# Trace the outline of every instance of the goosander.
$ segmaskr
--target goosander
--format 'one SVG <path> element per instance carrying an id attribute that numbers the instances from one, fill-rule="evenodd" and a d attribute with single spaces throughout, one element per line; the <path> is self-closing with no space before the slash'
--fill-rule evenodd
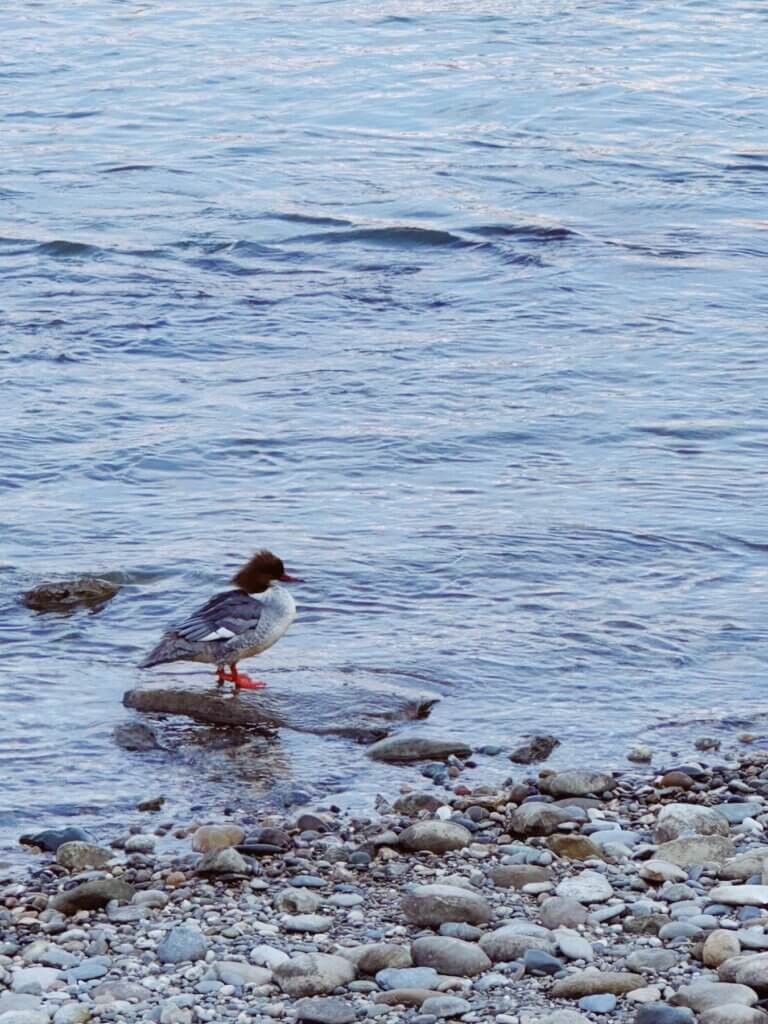
<path id="1" fill-rule="evenodd" d="M 159 643 L 140 664 L 142 668 L 182 660 L 216 664 L 218 682 L 233 681 L 235 688 L 262 689 L 267 685 L 237 670 L 237 662 L 260 653 L 274 644 L 286 631 L 295 617 L 296 605 L 290 593 L 276 583 L 302 582 L 286 573 L 282 560 L 267 550 L 260 550 L 230 579 L 236 588 L 219 593 L 178 625 L 167 630 Z"/>

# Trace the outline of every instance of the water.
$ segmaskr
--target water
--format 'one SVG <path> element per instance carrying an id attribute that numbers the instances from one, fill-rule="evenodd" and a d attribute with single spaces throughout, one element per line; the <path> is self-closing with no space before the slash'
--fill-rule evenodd
<path id="1" fill-rule="evenodd" d="M 425 729 L 508 745 L 523 733 L 546 728 L 561 737 L 560 760 L 618 765 L 638 737 L 663 747 L 666 722 L 748 725 L 766 711 L 766 285 L 768 165 L 764 5 L 751 2 L 580 2 L 563 0 L 396 2 L 208 3 L 26 0 L 0 14 L 2 350 L 2 633 L 0 833 L 6 858 L 20 832 L 69 819 L 111 833 L 143 795 L 165 792 L 171 816 L 218 814 L 227 800 L 259 802 L 294 786 L 353 800 L 419 777 L 414 770 L 372 770 L 350 741 L 287 733 L 267 751 L 205 749 L 205 756 L 129 753 L 114 746 L 112 727 L 131 718 L 120 697 L 143 678 L 135 663 L 169 620 L 205 599 L 255 547 L 269 544 L 306 583 L 295 591 L 302 611 L 290 633 L 258 666 L 276 691 L 334 690 L 346 682 L 427 690 L 443 698 Z M 39 616 L 18 605 L 19 593 L 45 576 L 104 572 L 126 585 L 102 612 Z"/>

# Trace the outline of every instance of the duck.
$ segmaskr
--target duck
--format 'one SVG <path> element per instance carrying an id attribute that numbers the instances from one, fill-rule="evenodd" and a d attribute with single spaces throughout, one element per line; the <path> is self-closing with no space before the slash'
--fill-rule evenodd
<path id="1" fill-rule="evenodd" d="M 230 580 L 235 588 L 220 592 L 178 624 L 167 629 L 161 639 L 140 664 L 140 669 L 180 661 L 202 662 L 215 665 L 218 683 L 233 682 L 235 689 L 263 689 L 267 684 L 237 670 L 241 660 L 258 655 L 276 643 L 285 633 L 295 618 L 296 608 L 295 601 L 287 589 L 279 584 L 304 582 L 288 574 L 281 559 L 265 548 L 256 552 Z"/>

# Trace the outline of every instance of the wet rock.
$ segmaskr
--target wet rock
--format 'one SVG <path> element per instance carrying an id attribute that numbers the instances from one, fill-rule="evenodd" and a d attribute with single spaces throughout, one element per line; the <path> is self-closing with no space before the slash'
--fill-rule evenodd
<path id="1" fill-rule="evenodd" d="M 659 813 L 655 830 L 655 838 L 658 843 L 663 843 L 678 839 L 690 833 L 700 836 L 716 835 L 728 836 L 730 829 L 728 821 L 722 814 L 710 808 L 695 804 L 674 803 L 663 806 Z"/>
<path id="2" fill-rule="evenodd" d="M 171 929 L 157 948 L 157 958 L 162 963 L 171 964 L 204 959 L 208 948 L 208 941 L 198 928 L 187 925 L 180 925 Z"/>
<path id="3" fill-rule="evenodd" d="M 404 894 L 401 906 L 405 918 L 414 924 L 435 927 L 447 921 L 463 922 L 473 924 L 485 924 L 490 920 L 491 912 L 487 901 L 479 894 L 454 886 L 438 884 L 418 886 Z"/>
<path id="4" fill-rule="evenodd" d="M 757 1002 L 758 996 L 751 988 L 741 984 L 735 984 L 697 980 L 688 985 L 680 988 L 671 1001 L 674 1005 L 687 1007 L 696 1012 L 701 1012 L 708 1009 L 725 1005 L 730 1003 L 750 1006 Z"/>
<path id="5" fill-rule="evenodd" d="M 230 848 L 214 849 L 202 857 L 195 870 L 198 875 L 235 874 L 247 874 L 249 869 L 247 864 L 243 857 L 236 849 Z"/>
<path id="6" fill-rule="evenodd" d="M 240 691 L 235 701 L 225 689 L 213 685 L 208 689 L 169 685 L 165 682 L 144 685 L 124 693 L 123 704 L 140 712 L 181 715 L 206 724 L 240 727 L 265 735 L 272 735 L 282 728 L 319 735 L 347 736 L 363 743 L 386 736 L 395 722 L 426 717 L 437 698 L 431 695 L 419 696 L 393 686 L 373 688 L 358 684 L 328 689 L 322 687 L 302 693 L 300 701 L 290 689 L 282 690 L 276 686 L 252 696 L 248 691 Z"/>
<path id="7" fill-rule="evenodd" d="M 81 576 L 70 580 L 44 581 L 23 594 L 22 603 L 28 608 L 43 612 L 67 612 L 79 606 L 95 608 L 102 606 L 114 597 L 120 589 L 120 586 L 102 578 L 91 576 Z"/>
<path id="8" fill-rule="evenodd" d="M 400 834 L 399 841 L 403 848 L 414 851 L 426 851 L 436 853 L 443 853 L 460 849 L 468 845 L 471 840 L 471 834 L 466 828 L 452 821 L 429 820 L 415 823 L 407 828 Z"/>
<path id="9" fill-rule="evenodd" d="M 721 863 L 734 856 L 735 848 L 733 841 L 725 836 L 715 835 L 704 836 L 696 835 L 689 837 L 683 837 L 661 844 L 657 849 L 656 854 L 657 858 L 671 863 L 681 867 L 696 867 L 709 862 Z"/>
<path id="10" fill-rule="evenodd" d="M 341 999 L 325 997 L 316 997 L 314 998 L 304 998 L 298 1001 L 293 1008 L 299 1021 L 316 1022 L 316 1024 L 352 1024 L 356 1019 L 356 1012 L 353 1005 Z"/>
<path id="11" fill-rule="evenodd" d="M 599 971 L 593 969 L 578 972 L 555 982 L 550 994 L 554 998 L 576 999 L 595 994 L 609 993 L 615 995 L 622 995 L 645 986 L 645 979 L 640 975 L 625 972 Z"/>
<path id="12" fill-rule="evenodd" d="M 147 854 L 153 852 L 156 845 L 156 839 L 154 836 L 145 834 L 135 834 L 128 837 L 124 844 L 124 849 L 126 853 L 138 853 Z"/>
<path id="13" fill-rule="evenodd" d="M 443 805 L 443 801 L 430 793 L 414 792 L 400 796 L 394 803 L 393 808 L 396 812 L 411 817 L 415 817 L 422 811 L 433 813 Z"/>
<path id="14" fill-rule="evenodd" d="M 615 781 L 610 775 L 587 769 L 572 769 L 554 773 L 542 780 L 541 787 L 553 797 L 583 797 L 593 795 L 600 795 L 614 789 L 616 785 Z"/>
<path id="15" fill-rule="evenodd" d="M 366 752 L 371 759 L 393 763 L 406 763 L 427 760 L 445 760 L 452 755 L 462 758 L 469 757 L 472 752 L 470 747 L 462 741 L 451 738 L 441 738 L 410 736 L 394 736 L 371 745 Z"/>
<path id="16" fill-rule="evenodd" d="M 556 887 L 556 895 L 575 900 L 581 903 L 601 903 L 613 897 L 613 888 L 605 876 L 596 871 L 590 870 L 585 870 L 577 875 L 567 877 Z"/>
<path id="17" fill-rule="evenodd" d="M 416 938 L 410 946 L 415 965 L 434 968 L 439 974 L 463 977 L 473 977 L 491 968 L 491 960 L 477 944 L 443 936 Z"/>
<path id="18" fill-rule="evenodd" d="M 529 764 L 546 760 L 561 742 L 555 737 L 548 734 L 527 736 L 524 742 L 513 750 L 509 755 L 509 759 L 515 763 L 522 764 Z"/>
<path id="19" fill-rule="evenodd" d="M 49 907 L 69 916 L 80 910 L 92 910 L 101 908 L 113 899 L 122 902 L 130 902 L 135 892 L 134 888 L 119 878 L 105 878 L 82 883 L 72 888 L 63 891 L 52 897 L 49 903 Z"/>
<path id="20" fill-rule="evenodd" d="M 165 802 L 165 798 L 161 795 L 156 797 L 146 799 L 141 801 L 136 805 L 136 809 L 143 812 L 152 812 L 159 811 L 163 806 Z"/>
<path id="21" fill-rule="evenodd" d="M 42 850 L 56 852 L 63 843 L 78 841 L 98 845 L 97 838 L 90 833 L 78 827 L 69 827 L 61 829 L 47 829 L 35 834 L 25 834 L 18 839 L 22 845 L 35 846 Z"/>
<path id="22" fill-rule="evenodd" d="M 207 853 L 240 845 L 245 839 L 245 832 L 241 827 L 231 824 L 212 824 L 199 827 L 192 836 L 192 849 L 197 852 Z"/>
<path id="23" fill-rule="evenodd" d="M 112 735 L 116 745 L 126 750 L 143 752 L 159 749 L 161 745 L 154 730 L 146 724 L 138 722 L 130 722 L 126 723 L 120 723 L 114 727 Z"/>
<path id="24" fill-rule="evenodd" d="M 653 758 L 653 752 L 651 748 L 643 744 L 639 744 L 630 749 L 626 756 L 629 761 L 640 764 L 650 764 Z"/>
<path id="25" fill-rule="evenodd" d="M 295 998 L 332 993 L 335 988 L 347 984 L 354 979 L 356 971 L 350 961 L 340 956 L 318 953 L 296 955 L 287 961 L 278 965 L 274 970 L 274 979 L 284 993 Z"/>
<path id="26" fill-rule="evenodd" d="M 471 1010 L 471 1006 L 468 1001 L 460 997 L 449 995 L 437 995 L 426 999 L 421 1006 L 422 1013 L 436 1017 L 440 1019 L 447 1018 L 459 1018 Z"/>
<path id="27" fill-rule="evenodd" d="M 509 827 L 514 834 L 524 836 L 547 836 L 553 834 L 562 824 L 571 820 L 569 813 L 562 808 L 541 802 L 531 802 L 522 804 L 514 810 L 509 820 Z"/>

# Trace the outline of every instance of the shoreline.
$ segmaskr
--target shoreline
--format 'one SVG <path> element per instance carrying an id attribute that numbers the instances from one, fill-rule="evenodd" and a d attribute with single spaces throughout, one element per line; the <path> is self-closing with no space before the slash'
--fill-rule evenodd
<path id="1" fill-rule="evenodd" d="M 78 1024 L 87 1020 L 259 1024 L 281 1019 L 346 1024 L 359 1020 L 432 1024 L 442 1019 L 509 1024 L 573 1024 L 601 1020 L 626 1024 L 766 1024 L 768 1017 L 758 1006 L 768 994 L 768 875 L 763 876 L 768 818 L 768 751 L 743 750 L 727 765 L 671 764 L 666 771 L 635 765 L 630 774 L 526 765 L 523 779 L 501 787 L 462 782 L 463 760 L 446 750 L 441 785 L 410 786 L 377 801 L 376 812 L 366 816 L 342 811 L 326 799 L 322 810 L 261 814 L 258 828 L 241 829 L 237 813 L 208 822 L 168 823 L 159 803 L 150 801 L 123 835 L 104 847 L 86 837 L 35 857 L 29 877 L 5 887 L 0 906 L 0 1024 Z M 164 835 L 182 848 L 162 849 Z"/>

